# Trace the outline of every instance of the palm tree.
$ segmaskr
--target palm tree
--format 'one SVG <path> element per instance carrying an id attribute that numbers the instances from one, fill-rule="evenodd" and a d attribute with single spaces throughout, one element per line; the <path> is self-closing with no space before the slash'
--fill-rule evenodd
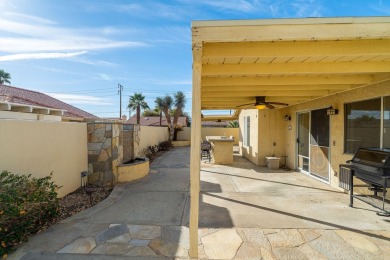
<path id="1" fill-rule="evenodd" d="M 173 125 L 176 125 L 178 121 L 178 118 L 183 115 L 183 108 L 184 110 L 186 100 L 185 97 L 184 93 L 182 91 L 178 91 L 174 96 L 175 102 L 174 100 L 175 111 L 174 116 Z"/>
<path id="2" fill-rule="evenodd" d="M 5 70 L 0 70 L 0 84 L 2 84 L 6 83 L 11 84 L 10 80 L 11 78 L 10 74 L 4 71 Z"/>
<path id="3" fill-rule="evenodd" d="M 239 122 L 237 121 L 230 121 L 228 125 L 227 124 L 227 128 L 239 128 Z"/>
<path id="4" fill-rule="evenodd" d="M 170 112 L 173 102 L 173 100 L 171 96 L 167 95 L 164 97 L 157 97 L 155 100 L 156 108 L 163 112 L 166 118 L 167 124 L 170 131 L 171 131 L 172 128 L 171 123 L 171 119 Z M 171 139 L 171 136 L 170 137 Z"/>
<path id="5" fill-rule="evenodd" d="M 145 96 L 142 95 L 142 93 L 134 93 L 134 95 L 129 97 L 129 103 L 127 108 L 130 110 L 134 111 L 135 109 L 137 118 L 137 124 L 140 124 L 140 120 L 141 110 L 149 109 L 149 107 L 145 101 L 144 102 Z"/>
<path id="6" fill-rule="evenodd" d="M 184 93 L 181 91 L 179 91 L 175 93 L 174 96 L 175 102 L 174 100 L 175 110 L 173 116 L 174 118 L 172 124 L 171 135 L 174 141 L 175 140 L 177 139 L 177 133 L 179 130 L 179 128 L 177 128 L 178 124 L 177 125 L 179 117 L 183 115 L 183 108 L 184 110 L 186 100 L 185 97 Z"/>

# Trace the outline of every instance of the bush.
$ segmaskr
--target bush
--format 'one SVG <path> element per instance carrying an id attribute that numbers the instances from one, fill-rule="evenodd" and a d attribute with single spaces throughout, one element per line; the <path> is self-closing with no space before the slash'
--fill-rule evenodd
<path id="1" fill-rule="evenodd" d="M 3 171 L 0 175 L 0 257 L 6 258 L 8 253 L 13 252 L 16 246 L 27 239 L 29 235 L 36 233 L 49 224 L 59 215 L 59 203 L 57 197 L 57 189 L 59 188 L 51 179 L 52 175 L 42 178 L 34 178 L 29 175 L 19 175 L 13 174 L 7 171 Z"/>

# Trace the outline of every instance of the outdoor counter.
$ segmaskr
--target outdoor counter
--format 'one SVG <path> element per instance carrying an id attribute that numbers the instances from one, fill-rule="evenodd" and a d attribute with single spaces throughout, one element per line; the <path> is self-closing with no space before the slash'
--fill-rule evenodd
<path id="1" fill-rule="evenodd" d="M 211 144 L 211 154 L 215 164 L 233 164 L 233 147 L 234 139 L 229 138 L 222 136 L 206 136 L 206 140 Z"/>

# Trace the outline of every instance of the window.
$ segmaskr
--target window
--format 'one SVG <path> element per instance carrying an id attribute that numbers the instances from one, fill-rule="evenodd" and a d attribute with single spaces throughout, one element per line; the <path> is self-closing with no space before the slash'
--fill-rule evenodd
<path id="1" fill-rule="evenodd" d="M 345 106 L 345 152 L 355 154 L 359 147 L 381 147 L 381 106 L 382 98 L 378 98 L 376 99 L 368 100 L 347 104 Z"/>
<path id="2" fill-rule="evenodd" d="M 244 129 L 243 144 L 244 146 L 249 147 L 250 145 L 250 117 L 244 117 Z"/>

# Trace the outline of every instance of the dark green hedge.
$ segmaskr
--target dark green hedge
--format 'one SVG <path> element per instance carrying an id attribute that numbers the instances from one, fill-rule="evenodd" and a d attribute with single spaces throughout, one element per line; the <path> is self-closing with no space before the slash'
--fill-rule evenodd
<path id="1" fill-rule="evenodd" d="M 7 171 L 3 171 L 0 175 L 0 257 L 6 258 L 9 253 L 14 251 L 15 247 L 24 241 L 27 241 L 28 236 L 39 231 L 58 216 L 59 212 L 59 203 L 57 197 L 57 191 L 59 187 L 50 179 L 52 175 L 42 178 L 35 178 L 30 175 L 19 175 L 13 174 Z"/>

